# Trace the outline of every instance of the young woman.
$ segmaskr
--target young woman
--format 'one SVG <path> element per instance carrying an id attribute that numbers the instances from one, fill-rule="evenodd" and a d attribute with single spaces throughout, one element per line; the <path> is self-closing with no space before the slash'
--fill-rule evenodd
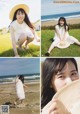
<path id="1" fill-rule="evenodd" d="M 26 87 L 28 87 L 24 85 L 24 77 L 23 75 L 18 75 L 20 76 L 17 76 L 15 81 L 16 89 L 17 98 L 15 102 L 14 103 L 15 105 L 23 103 L 23 102 L 25 98 L 24 86 Z"/>
<path id="2" fill-rule="evenodd" d="M 60 108 L 61 107 L 58 107 L 59 100 L 58 102 L 58 100 L 54 98 L 55 93 L 60 90 L 60 89 L 66 85 L 67 85 L 73 81 L 79 79 L 78 68 L 77 69 L 77 64 L 74 58 L 48 58 L 44 61 L 42 69 L 42 96 L 41 94 L 42 98 L 41 103 L 42 110 L 42 114 L 63 114 L 59 112 Z M 69 114 L 69 112 L 65 112 L 65 111 L 64 109 L 64 114 Z"/>
<path id="3" fill-rule="evenodd" d="M 10 14 L 10 18 L 12 21 L 11 25 L 10 26 L 10 30 L 12 42 L 12 44 L 15 56 L 19 56 L 18 53 L 16 46 L 17 45 L 19 46 L 17 47 L 21 50 L 23 50 L 22 46 L 24 43 L 24 46 L 27 50 L 27 47 L 28 43 L 32 42 L 34 39 L 34 37 L 37 41 L 41 41 L 40 40 L 38 36 L 35 31 L 34 27 L 30 21 L 28 15 L 27 14 L 29 10 L 28 6 L 24 4 L 20 4 L 16 6 L 11 10 Z"/>
<path id="4" fill-rule="evenodd" d="M 50 53 L 54 47 L 58 47 L 56 46 L 61 43 L 64 44 L 65 40 L 66 41 L 70 44 L 76 43 L 76 44 L 80 46 L 80 42 L 75 38 L 74 37 L 69 35 L 68 30 L 69 32 L 69 26 L 68 26 L 65 18 L 64 17 L 60 17 L 60 18 L 57 25 L 55 27 L 55 33 L 54 40 L 51 45 L 48 51 L 45 55 L 48 56 L 50 55 Z"/>

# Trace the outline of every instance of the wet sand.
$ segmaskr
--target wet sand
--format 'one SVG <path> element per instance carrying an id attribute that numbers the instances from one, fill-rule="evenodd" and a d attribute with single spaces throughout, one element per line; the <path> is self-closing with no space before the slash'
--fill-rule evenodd
<path id="1" fill-rule="evenodd" d="M 28 84 L 28 88 L 25 88 L 25 92 L 26 98 L 24 101 L 23 105 L 20 107 L 10 107 L 9 110 L 9 114 L 40 114 L 40 83 L 38 82 L 34 83 L 30 83 Z M 0 85 L 0 105 L 2 105 L 9 102 L 9 103 L 13 104 L 13 103 L 16 98 L 15 84 L 3 84 L 5 85 L 1 84 Z"/>
<path id="2" fill-rule="evenodd" d="M 48 27 L 46 26 L 53 26 L 57 24 L 57 21 L 53 20 L 49 21 L 41 22 L 41 26 L 43 27 L 44 26 Z M 71 25 L 74 24 L 80 24 L 80 18 L 70 18 L 72 19 L 67 19 L 67 23 Z"/>

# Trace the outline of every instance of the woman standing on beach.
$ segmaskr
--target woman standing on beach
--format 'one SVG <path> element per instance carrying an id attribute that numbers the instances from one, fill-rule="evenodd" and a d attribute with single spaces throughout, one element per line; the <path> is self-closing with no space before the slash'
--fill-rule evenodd
<path id="1" fill-rule="evenodd" d="M 58 99 L 55 99 L 54 97 L 55 93 L 59 91 L 59 90 L 73 81 L 80 79 L 79 78 L 78 70 L 77 65 L 77 64 L 74 58 L 47 58 L 44 62 L 42 66 L 42 96 L 41 94 L 42 98 L 41 103 L 42 113 L 40 114 L 69 114 L 71 113 L 67 112 L 68 111 L 63 109 L 65 108 L 62 108 L 64 113 L 61 113 L 61 110 L 59 106 L 58 108 L 58 103 L 59 103 Z"/>
<path id="2" fill-rule="evenodd" d="M 15 81 L 16 87 L 17 98 L 15 102 L 14 101 L 15 106 L 19 100 L 20 104 L 24 102 L 23 101 L 25 98 L 24 85 L 24 76 L 22 75 L 18 75 L 20 76 L 17 76 Z"/>
<path id="3" fill-rule="evenodd" d="M 17 6 L 13 7 L 10 13 L 10 18 L 12 21 L 12 23 L 10 25 L 10 30 L 12 42 L 12 44 L 15 56 L 19 56 L 17 50 L 16 45 L 17 45 L 19 50 L 25 50 L 21 47 L 24 45 L 24 48 L 27 49 L 28 48 L 27 45 L 34 40 L 35 37 L 36 41 L 40 41 L 40 39 L 36 33 L 34 27 L 30 21 L 27 14 L 28 14 L 29 10 L 28 6 L 24 4 L 18 4 L 20 5 L 15 5 Z"/>
<path id="4" fill-rule="evenodd" d="M 75 43 L 80 46 L 80 42 L 75 38 L 74 37 L 69 35 L 68 30 L 69 32 L 69 26 L 68 26 L 65 18 L 64 17 L 60 17 L 58 23 L 55 27 L 55 33 L 54 40 L 51 45 L 48 51 L 45 55 L 48 56 L 50 55 L 50 53 L 54 47 L 58 47 L 58 45 L 63 46 L 67 45 L 66 44 L 67 41 L 68 45 Z"/>

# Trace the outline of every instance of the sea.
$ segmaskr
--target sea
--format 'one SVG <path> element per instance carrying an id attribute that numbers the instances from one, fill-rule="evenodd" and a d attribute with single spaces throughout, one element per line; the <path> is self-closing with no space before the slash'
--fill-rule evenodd
<path id="1" fill-rule="evenodd" d="M 57 14 L 47 15 L 41 16 L 41 20 L 43 21 L 56 20 L 57 20 L 61 17 L 65 17 L 67 19 L 76 18 L 80 18 L 80 12 L 70 12 L 72 13 L 67 13 Z"/>
<path id="2" fill-rule="evenodd" d="M 24 82 L 31 83 L 31 82 L 35 82 L 40 80 L 40 74 L 36 73 L 38 74 L 24 74 Z M 15 83 L 16 76 L 14 75 L 10 76 L 12 75 L 8 76 L 0 76 L 0 84 L 14 83 Z"/>
<path id="3" fill-rule="evenodd" d="M 58 4 L 54 3 L 54 0 L 42 0 L 41 3 L 41 21 L 56 20 L 57 20 L 61 17 L 65 17 L 67 19 L 76 18 L 80 18 L 80 4 L 68 4 L 64 3 L 66 4 L 60 3 L 56 3 Z"/>

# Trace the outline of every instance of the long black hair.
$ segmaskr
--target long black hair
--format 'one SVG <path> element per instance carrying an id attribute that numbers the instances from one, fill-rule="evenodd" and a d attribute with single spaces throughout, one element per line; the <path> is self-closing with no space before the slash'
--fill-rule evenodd
<path id="1" fill-rule="evenodd" d="M 58 21 L 58 24 L 56 24 L 60 26 L 60 21 L 62 20 L 64 23 L 64 27 L 65 31 L 69 31 L 69 27 L 67 23 L 65 18 L 64 17 L 60 17 Z"/>
<path id="2" fill-rule="evenodd" d="M 21 83 L 24 83 L 24 76 L 22 75 L 18 75 L 19 79 L 23 82 Z"/>
<path id="3" fill-rule="evenodd" d="M 42 65 L 42 86 L 41 101 L 41 108 L 43 108 L 52 98 L 56 92 L 55 89 L 54 89 L 50 87 L 52 78 L 54 76 L 59 72 L 57 71 L 61 71 L 64 67 L 68 61 L 71 61 L 74 65 L 77 71 L 78 71 L 76 60 L 73 58 L 47 58 Z"/>
<path id="4" fill-rule="evenodd" d="M 27 25 L 31 28 L 34 29 L 34 27 L 30 21 L 28 16 L 26 12 L 25 13 L 24 9 L 20 8 L 16 10 L 14 14 L 12 22 L 15 20 L 16 20 L 16 15 L 18 11 L 22 13 L 23 14 L 24 12 L 25 16 L 25 19 L 24 20 Z"/>

